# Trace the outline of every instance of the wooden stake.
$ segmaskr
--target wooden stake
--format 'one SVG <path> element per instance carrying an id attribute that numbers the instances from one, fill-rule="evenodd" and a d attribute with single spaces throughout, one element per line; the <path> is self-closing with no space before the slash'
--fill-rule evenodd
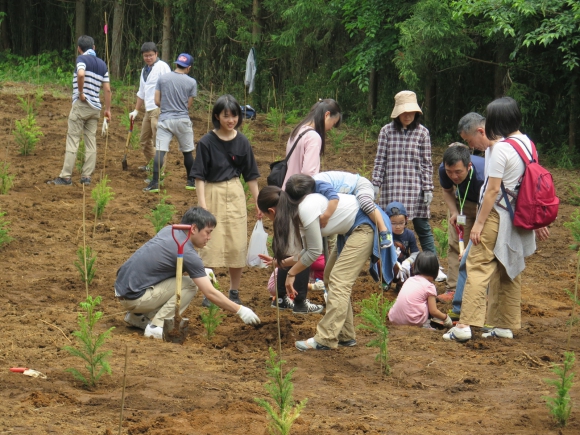
<path id="1" fill-rule="evenodd" d="M 125 361 L 123 379 L 122 397 L 120 414 L 119 429 L 118 434 L 121 435 L 122 431 L 123 414 L 124 408 L 125 395 L 126 381 L 127 366 L 128 358 L 128 354 L 129 354 L 127 345 L 125 345 L 126 348 Z"/>
<path id="2" fill-rule="evenodd" d="M 275 86 L 274 78 L 272 75 L 272 90 L 274 101 L 275 107 L 278 108 L 276 99 Z"/>
<path id="3" fill-rule="evenodd" d="M 87 300 L 89 295 L 88 284 L 87 264 L 86 253 L 86 202 L 85 185 L 83 182 L 83 251 L 84 267 L 85 283 Z"/>
<path id="4" fill-rule="evenodd" d="M 213 83 L 211 83 L 210 86 L 210 97 L 208 105 L 208 112 L 207 129 L 206 133 L 208 133 L 210 130 L 211 113 L 212 105 L 211 105 L 213 94 Z"/>

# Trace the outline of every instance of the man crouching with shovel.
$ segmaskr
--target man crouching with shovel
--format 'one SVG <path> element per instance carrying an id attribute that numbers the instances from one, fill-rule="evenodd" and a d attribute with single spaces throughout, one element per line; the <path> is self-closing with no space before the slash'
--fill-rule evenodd
<path id="1" fill-rule="evenodd" d="M 181 225 L 167 226 L 135 252 L 118 270 L 115 285 L 115 295 L 123 307 L 128 310 L 124 320 L 131 325 L 145 330 L 145 337 L 181 342 L 185 339 L 184 326 L 185 318 L 180 322 L 180 315 L 184 312 L 199 289 L 209 300 L 221 308 L 237 314 L 247 324 L 260 324 L 260 319 L 252 310 L 231 301 L 219 291 L 214 288 L 206 272 L 201 259 L 194 248 L 201 249 L 207 244 L 216 225 L 216 219 L 211 213 L 200 207 L 192 207 L 184 215 L 181 221 Z M 176 317 L 175 334 L 163 334 L 163 325 Z M 169 335 L 177 336 L 180 332 L 182 339 L 167 339 Z M 181 265 L 190 277 L 182 276 Z"/>

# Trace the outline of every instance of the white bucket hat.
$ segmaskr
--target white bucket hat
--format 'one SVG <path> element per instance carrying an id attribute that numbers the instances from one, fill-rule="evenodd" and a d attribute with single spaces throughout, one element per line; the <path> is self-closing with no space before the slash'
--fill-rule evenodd
<path id="1" fill-rule="evenodd" d="M 416 94 L 411 91 L 401 91 L 395 95 L 395 106 L 391 115 L 391 118 L 396 118 L 403 113 L 408 112 L 418 112 L 422 114 L 422 112 L 417 102 Z"/>

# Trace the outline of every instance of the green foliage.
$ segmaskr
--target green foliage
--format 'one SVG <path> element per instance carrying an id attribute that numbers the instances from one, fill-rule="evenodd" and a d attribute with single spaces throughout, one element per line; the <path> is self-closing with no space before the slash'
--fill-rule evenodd
<path id="1" fill-rule="evenodd" d="M 580 210 L 576 209 L 573 213 L 570 221 L 564 223 L 565 227 L 570 230 L 572 236 L 575 243 L 570 247 L 574 250 L 578 250 L 580 243 Z"/>
<path id="2" fill-rule="evenodd" d="M 111 374 L 112 372 L 108 359 L 113 351 L 100 351 L 100 349 L 111 334 L 114 326 L 99 334 L 96 331 L 97 324 L 104 314 L 96 309 L 100 305 L 102 297 L 98 296 L 94 299 L 89 295 L 85 301 L 80 303 L 80 307 L 86 314 L 78 313 L 78 323 L 79 329 L 72 334 L 77 338 L 79 347 L 67 346 L 63 348 L 72 355 L 81 359 L 86 363 L 84 367 L 87 371 L 89 375 L 83 375 L 77 368 L 69 368 L 65 370 L 71 373 L 76 379 L 82 382 L 86 387 L 91 388 L 95 387 L 102 375 L 106 373 Z"/>
<path id="3" fill-rule="evenodd" d="M 78 146 L 75 162 L 75 166 L 78 172 L 81 173 L 84 165 L 86 153 L 86 149 L 84 139 L 81 139 L 79 143 L 79 148 Z"/>
<path id="4" fill-rule="evenodd" d="M 96 272 L 96 268 L 95 264 L 97 257 L 96 252 L 93 256 L 93 250 L 87 245 L 84 250 L 83 247 L 79 247 L 76 253 L 77 255 L 77 259 L 74 264 L 80 275 L 82 282 L 91 285 L 91 284 Z"/>
<path id="5" fill-rule="evenodd" d="M 273 236 L 268 236 L 267 239 L 267 246 L 269 255 L 272 257 L 274 256 L 272 245 L 273 245 Z"/>
<path id="6" fill-rule="evenodd" d="M 371 294 L 368 299 L 364 299 L 357 304 L 361 307 L 361 312 L 356 316 L 361 318 L 363 322 L 357 326 L 357 328 L 369 331 L 377 335 L 366 345 L 369 347 L 377 347 L 380 351 L 376 356 L 376 360 L 380 361 L 381 369 L 386 375 L 390 375 L 390 367 L 388 364 L 388 330 L 386 323 L 388 312 L 394 303 L 394 301 L 388 301 L 378 294 Z"/>
<path id="7" fill-rule="evenodd" d="M 41 136 L 44 136 L 37 125 L 35 117 L 33 114 L 29 114 L 24 118 L 15 122 L 16 127 L 13 133 L 14 134 L 16 143 L 20 146 L 20 155 L 26 156 L 30 154 L 34 151 L 35 147 Z"/>
<path id="8" fill-rule="evenodd" d="M 134 121 L 133 129 L 129 143 L 129 146 L 132 150 L 136 150 L 140 148 L 140 130 L 138 127 L 138 122 Z M 127 130 L 127 134 L 129 134 L 130 126 L 129 112 L 125 110 L 125 112 L 121 118 L 121 123 L 125 128 Z"/>
<path id="9" fill-rule="evenodd" d="M 284 120 L 284 114 L 282 110 L 275 107 L 270 107 L 265 120 L 266 124 L 271 128 L 275 130 L 275 136 L 277 141 L 280 141 L 281 132 L 281 128 Z"/>
<path id="10" fill-rule="evenodd" d="M 27 96 L 25 100 L 22 96 L 17 96 L 19 102 L 19 106 L 23 109 L 27 116 L 33 115 L 34 116 L 38 115 L 38 108 L 42 102 L 42 89 L 39 89 L 32 99 L 31 96 Z"/>
<path id="11" fill-rule="evenodd" d="M 95 201 L 95 207 L 93 208 L 96 218 L 100 218 L 104 210 L 107 205 L 114 197 L 114 193 L 111 187 L 107 186 L 109 180 L 106 174 L 97 184 L 91 191 L 91 196 Z"/>
<path id="12" fill-rule="evenodd" d="M 222 322 L 226 316 L 220 312 L 220 308 L 216 305 L 211 302 L 207 309 L 202 308 L 200 315 L 201 321 L 206 331 L 206 337 L 208 341 L 211 340 L 217 328 Z"/>
<path id="13" fill-rule="evenodd" d="M 156 206 L 149 214 L 145 216 L 153 225 L 156 233 L 157 233 L 171 221 L 176 211 L 175 206 L 171 204 L 166 203 L 166 200 L 170 197 L 166 195 L 166 191 L 163 191 L 163 196 L 160 197 L 160 202 Z"/>
<path id="14" fill-rule="evenodd" d="M 255 203 L 251 201 L 250 202 L 251 197 L 251 193 L 248 185 L 243 178 L 243 176 L 240 176 L 240 180 L 244 191 L 244 195 L 246 199 L 247 206 L 247 210 L 250 211 L 254 209 L 255 207 Z"/>
<path id="15" fill-rule="evenodd" d="M 251 124 L 252 123 L 244 119 L 244 121 L 241 125 L 240 132 L 247 138 L 250 143 L 253 141 L 253 130 Z"/>
<path id="16" fill-rule="evenodd" d="M 370 179 L 372 175 L 372 171 L 373 167 L 371 166 L 367 166 L 365 156 L 363 156 L 363 161 L 362 166 L 357 169 L 357 173 L 361 176 L 370 180 Z"/>
<path id="17" fill-rule="evenodd" d="M 0 82 L 4 82 L 8 81 L 33 83 L 38 85 L 43 84 L 57 84 L 63 86 L 70 86 L 72 81 L 72 74 L 73 66 L 71 66 L 70 61 L 73 57 L 70 49 L 63 52 L 51 51 L 32 56 L 24 57 L 8 52 L 2 53 L 0 60 L 2 63 L 0 70 Z"/>
<path id="18" fill-rule="evenodd" d="M 337 154 L 344 148 L 348 147 L 350 144 L 344 141 L 345 137 L 346 137 L 347 133 L 346 131 L 339 131 L 334 128 L 327 132 L 327 136 L 333 149 L 335 154 Z"/>
<path id="19" fill-rule="evenodd" d="M 7 212 L 0 212 L 0 247 L 6 245 L 11 242 L 13 238 L 9 236 L 9 233 L 10 229 L 8 224 L 10 224 L 10 221 L 6 221 L 3 216 L 5 216 Z"/>
<path id="20" fill-rule="evenodd" d="M 439 258 L 447 258 L 448 243 L 447 220 L 445 219 L 441 222 L 442 228 L 433 227 L 433 234 L 437 245 L 436 248 L 437 254 Z"/>
<path id="21" fill-rule="evenodd" d="M 292 376 L 295 369 L 290 370 L 284 377 L 283 372 L 283 364 L 286 362 L 282 360 L 277 360 L 277 354 L 272 348 L 268 348 L 270 356 L 267 362 L 267 372 L 270 380 L 265 384 L 265 388 L 268 392 L 271 398 L 273 403 L 261 398 L 254 399 L 260 406 L 266 410 L 269 421 L 268 431 L 272 435 L 286 435 L 290 434 L 291 427 L 306 405 L 308 399 L 305 399 L 296 405 L 293 399 L 293 389 Z"/>
<path id="22" fill-rule="evenodd" d="M 561 367 L 557 365 L 553 367 L 552 372 L 559 377 L 556 379 L 545 379 L 544 382 L 556 388 L 556 397 L 543 397 L 550 412 L 557 424 L 562 427 L 566 425 L 570 415 L 572 407 L 572 403 L 569 392 L 573 385 L 574 373 L 570 371 L 573 369 L 575 358 L 574 352 L 565 352 L 563 366 Z"/>
<path id="23" fill-rule="evenodd" d="M 9 175 L 9 170 L 10 164 L 6 162 L 0 162 L 0 194 L 7 194 L 10 189 L 13 185 L 13 180 L 15 175 Z"/>

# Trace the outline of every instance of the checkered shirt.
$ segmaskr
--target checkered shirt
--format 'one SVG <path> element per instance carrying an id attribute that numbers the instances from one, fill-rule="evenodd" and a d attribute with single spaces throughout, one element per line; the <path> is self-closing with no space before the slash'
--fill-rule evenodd
<path id="1" fill-rule="evenodd" d="M 381 129 L 378 140 L 378 146 L 372 176 L 372 184 L 381 187 L 381 191 L 379 205 L 385 210 L 389 202 L 398 201 L 404 205 L 407 211 L 408 219 L 419 218 L 430 218 L 430 212 L 424 201 L 423 191 L 433 191 L 434 187 L 432 181 L 433 167 L 431 157 L 431 143 L 428 129 L 421 125 L 406 134 L 402 131 L 397 131 L 393 121 Z"/>

